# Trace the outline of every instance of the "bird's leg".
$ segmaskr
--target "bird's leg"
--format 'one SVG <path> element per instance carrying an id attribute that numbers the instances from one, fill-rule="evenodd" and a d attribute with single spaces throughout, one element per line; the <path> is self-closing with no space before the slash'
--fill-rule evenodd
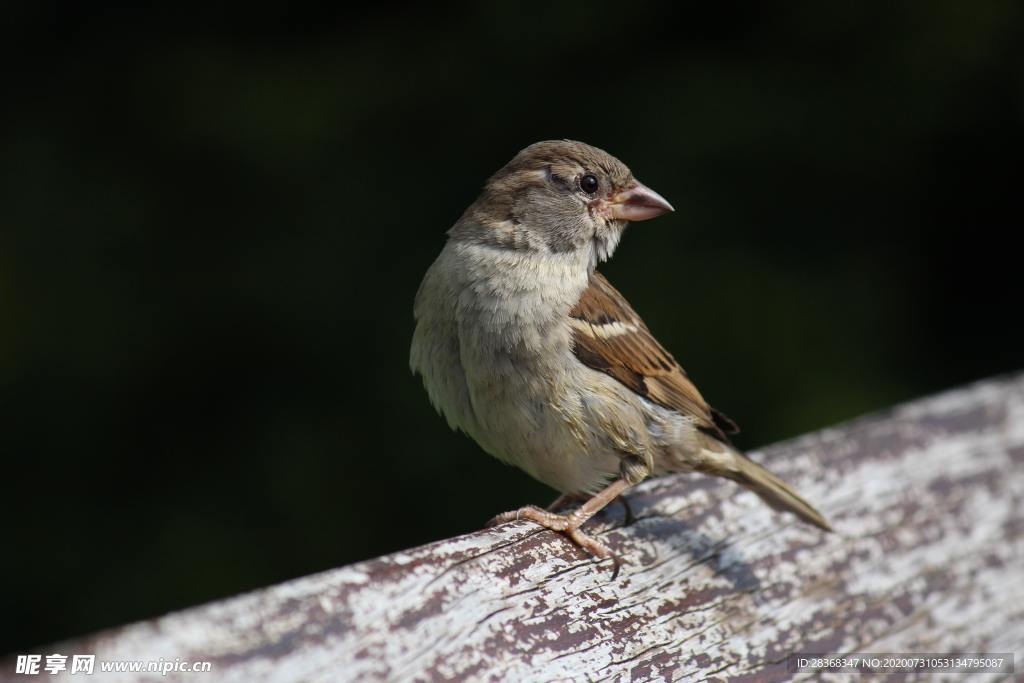
<path id="1" fill-rule="evenodd" d="M 603 559 L 614 556 L 607 547 L 581 530 L 581 526 L 631 485 L 623 479 L 618 479 L 588 500 L 580 507 L 567 514 L 558 514 L 532 506 L 527 506 L 517 510 L 500 514 L 490 521 L 488 527 L 522 519 L 529 520 L 554 531 L 562 532 L 578 545 L 597 557 Z"/>

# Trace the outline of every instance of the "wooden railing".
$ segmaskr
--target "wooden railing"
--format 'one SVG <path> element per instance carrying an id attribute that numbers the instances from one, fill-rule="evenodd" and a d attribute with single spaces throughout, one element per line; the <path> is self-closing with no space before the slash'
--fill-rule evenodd
<path id="1" fill-rule="evenodd" d="M 731 483 L 689 474 L 647 481 L 628 495 L 634 518 L 615 504 L 597 518 L 594 529 L 626 561 L 616 578 L 610 562 L 596 563 L 556 534 L 521 521 L 329 571 L 71 642 L 38 649 L 40 653 L 96 654 L 97 668 L 93 677 L 66 676 L 66 680 L 284 682 L 394 680 L 617 680 L 788 679 L 796 653 L 1016 653 L 1019 671 L 1024 650 L 1024 376 L 988 380 L 752 453 L 819 506 L 837 529 L 829 535 L 773 511 Z M 99 661 L 160 660 L 211 661 L 211 673 L 100 674 Z M 5 661 L 1 679 L 19 681 L 13 659 Z"/>

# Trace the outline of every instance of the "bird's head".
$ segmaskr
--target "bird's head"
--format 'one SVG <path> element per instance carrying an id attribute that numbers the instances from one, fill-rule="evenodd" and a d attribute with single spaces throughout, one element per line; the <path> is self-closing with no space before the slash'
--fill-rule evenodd
<path id="1" fill-rule="evenodd" d="M 673 210 L 672 206 L 661 196 L 635 179 L 627 166 L 604 151 L 580 142 L 562 140 L 538 142 L 520 151 L 512 160 L 489 179 L 480 197 L 451 232 L 478 240 L 492 241 L 504 247 L 558 252 L 592 250 L 595 263 L 610 258 L 628 222 L 650 219 Z"/>

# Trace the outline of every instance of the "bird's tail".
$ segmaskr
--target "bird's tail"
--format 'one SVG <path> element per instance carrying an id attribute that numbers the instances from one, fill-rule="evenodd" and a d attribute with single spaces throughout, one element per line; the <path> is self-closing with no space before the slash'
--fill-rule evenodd
<path id="1" fill-rule="evenodd" d="M 742 454 L 734 450 L 720 451 L 711 451 L 706 449 L 702 452 L 705 456 L 698 470 L 706 473 L 731 479 L 754 492 L 766 503 L 774 509 L 794 514 L 802 520 L 826 531 L 832 531 L 831 527 L 824 517 L 809 503 L 785 482 Z"/>

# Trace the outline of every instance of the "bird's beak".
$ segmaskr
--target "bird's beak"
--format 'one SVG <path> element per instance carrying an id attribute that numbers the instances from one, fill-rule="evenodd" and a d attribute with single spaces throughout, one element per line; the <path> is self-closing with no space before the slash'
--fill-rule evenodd
<path id="1" fill-rule="evenodd" d="M 653 218 L 675 210 L 670 203 L 657 193 L 638 181 L 634 181 L 631 185 L 612 196 L 608 204 L 608 215 L 616 219 L 631 221 L 641 221 Z"/>

